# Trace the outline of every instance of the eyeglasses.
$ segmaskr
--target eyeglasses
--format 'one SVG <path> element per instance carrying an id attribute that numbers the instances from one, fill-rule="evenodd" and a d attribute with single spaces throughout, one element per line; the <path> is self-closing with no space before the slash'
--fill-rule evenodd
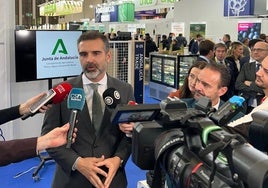
<path id="1" fill-rule="evenodd" d="M 268 51 L 268 49 L 258 48 L 253 48 L 252 50 L 253 52 L 257 52 Z"/>

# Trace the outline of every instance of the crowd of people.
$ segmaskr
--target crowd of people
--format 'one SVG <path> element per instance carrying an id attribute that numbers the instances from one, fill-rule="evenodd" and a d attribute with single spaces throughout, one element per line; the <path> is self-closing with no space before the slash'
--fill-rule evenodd
<path id="1" fill-rule="evenodd" d="M 240 95 L 244 97 L 246 101 L 244 106 L 246 107 L 245 112 L 248 113 L 255 107 L 260 104 L 261 100 L 265 94 L 260 87 L 255 84 L 256 72 L 259 68 L 262 61 L 268 54 L 268 43 L 263 36 L 265 34 L 261 34 L 262 38 L 255 39 L 249 40 L 243 40 L 243 42 L 237 41 L 231 41 L 230 34 L 224 34 L 221 42 L 215 44 L 212 40 L 205 39 L 199 34 L 197 34 L 195 38 L 191 40 L 188 45 L 190 54 L 198 54 L 197 62 L 216 63 L 224 65 L 227 69 L 229 73 L 230 77 L 230 81 L 227 86 L 228 90 L 220 97 L 222 101 L 227 101 L 231 97 L 235 95 Z M 186 86 L 182 86 L 176 93 L 178 94 Z M 161 41 L 164 45 L 168 39 L 163 38 L 165 39 Z M 171 93 L 170 96 L 174 96 L 174 93 Z M 190 71 L 187 75 L 191 75 Z"/>

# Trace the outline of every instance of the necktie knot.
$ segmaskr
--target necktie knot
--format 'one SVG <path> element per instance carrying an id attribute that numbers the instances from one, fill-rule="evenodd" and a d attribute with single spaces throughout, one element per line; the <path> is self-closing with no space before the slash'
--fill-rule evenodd
<path id="1" fill-rule="evenodd" d="M 98 88 L 99 84 L 97 83 L 92 83 L 90 84 L 91 88 L 95 91 L 94 92 L 98 90 Z"/>
<path id="2" fill-rule="evenodd" d="M 260 63 L 256 63 L 256 73 L 260 68 Z"/>

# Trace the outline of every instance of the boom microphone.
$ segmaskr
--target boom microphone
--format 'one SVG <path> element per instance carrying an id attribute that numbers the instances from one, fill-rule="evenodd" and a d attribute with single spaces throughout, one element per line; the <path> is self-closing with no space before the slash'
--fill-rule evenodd
<path id="1" fill-rule="evenodd" d="M 78 111 L 80 111 L 82 110 L 85 103 L 85 94 L 83 89 L 79 88 L 73 88 L 70 93 L 68 97 L 67 106 L 67 108 L 71 110 L 70 118 L 69 120 L 70 126 L 67 137 L 67 143 L 66 148 L 70 148 L 72 142 L 72 138 L 73 132 L 75 125 L 77 117 Z"/>
<path id="2" fill-rule="evenodd" d="M 116 106 L 121 102 L 121 97 L 118 91 L 114 88 L 109 88 L 105 90 L 103 94 L 103 98 L 104 102 L 108 107 L 113 109 L 117 107 Z"/>
<path id="3" fill-rule="evenodd" d="M 68 82 L 64 82 L 60 84 L 47 91 L 45 96 L 43 96 L 40 100 L 33 104 L 30 108 L 30 113 L 28 113 L 22 116 L 21 119 L 24 120 L 31 116 L 34 116 L 39 110 L 43 105 L 46 105 L 50 103 L 56 104 L 62 102 L 66 97 L 69 93 L 72 88 L 71 84 L 68 83 Z"/>

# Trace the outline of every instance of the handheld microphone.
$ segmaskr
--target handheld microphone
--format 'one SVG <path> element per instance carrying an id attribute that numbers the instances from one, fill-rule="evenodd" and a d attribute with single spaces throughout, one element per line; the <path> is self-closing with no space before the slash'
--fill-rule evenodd
<path id="1" fill-rule="evenodd" d="M 114 88 L 109 88 L 105 90 L 103 94 L 103 98 L 104 102 L 108 107 L 113 109 L 117 107 L 116 106 L 121 102 L 121 97 L 118 91 Z"/>
<path id="2" fill-rule="evenodd" d="M 69 93 L 72 88 L 71 84 L 68 83 L 68 82 L 64 82 L 60 84 L 47 91 L 46 95 L 44 96 L 38 101 L 31 106 L 30 107 L 30 113 L 28 113 L 22 116 L 21 119 L 24 120 L 31 116 L 34 116 L 39 110 L 43 105 L 46 105 L 50 103 L 56 104 L 62 102 L 66 97 Z"/>
<path id="3" fill-rule="evenodd" d="M 72 138 L 73 132 L 75 125 L 77 117 L 78 111 L 80 111 L 82 110 L 85 103 L 85 94 L 83 89 L 79 88 L 73 88 L 70 93 L 68 97 L 67 106 L 67 108 L 71 110 L 70 118 L 69 120 L 70 126 L 67 137 L 67 143 L 66 148 L 70 148 L 70 147 L 72 143 Z"/>

